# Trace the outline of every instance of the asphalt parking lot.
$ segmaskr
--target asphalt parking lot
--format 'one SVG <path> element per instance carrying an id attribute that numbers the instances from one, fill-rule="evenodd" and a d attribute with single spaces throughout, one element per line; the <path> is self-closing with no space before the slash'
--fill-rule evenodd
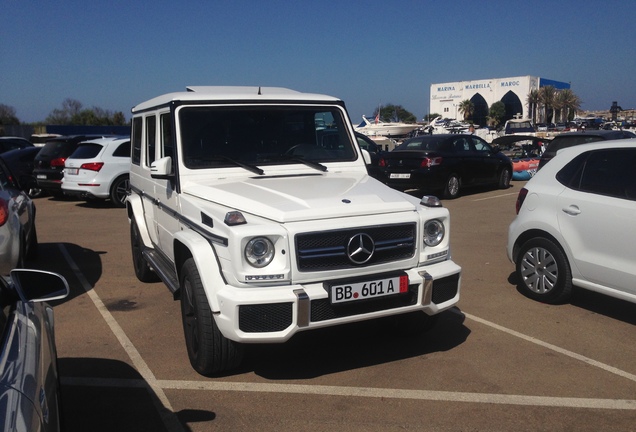
<path id="1" fill-rule="evenodd" d="M 36 201 L 40 254 L 32 267 L 56 271 L 68 278 L 72 295 L 55 305 L 56 333 L 66 431 L 380 431 L 636 431 L 636 305 L 578 290 L 571 303 L 552 307 L 529 300 L 516 291 L 512 266 L 505 254 L 507 228 L 514 215 L 514 203 L 523 182 L 514 182 L 509 190 L 475 191 L 443 204 L 451 210 L 453 259 L 463 268 L 460 307 L 444 313 L 433 331 L 417 337 L 399 333 L 382 322 L 370 322 L 300 334 L 284 345 L 250 345 L 243 366 L 233 373 L 213 378 L 202 377 L 190 368 L 183 339 L 179 306 L 162 283 L 144 284 L 136 279 L 131 264 L 129 229 L 125 211 L 103 204 L 41 198 Z"/>

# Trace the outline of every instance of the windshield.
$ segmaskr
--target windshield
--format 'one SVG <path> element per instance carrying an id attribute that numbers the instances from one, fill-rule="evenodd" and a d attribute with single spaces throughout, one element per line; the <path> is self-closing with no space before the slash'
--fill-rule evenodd
<path id="1" fill-rule="evenodd" d="M 298 163 L 303 160 L 313 162 L 353 161 L 357 156 L 347 130 L 346 123 L 339 109 L 332 107 L 269 106 L 247 107 L 207 107 L 185 107 L 179 110 L 179 118 L 181 138 L 181 149 L 185 166 L 191 169 L 199 169 L 236 166 L 237 163 L 257 166 L 288 163 Z"/>

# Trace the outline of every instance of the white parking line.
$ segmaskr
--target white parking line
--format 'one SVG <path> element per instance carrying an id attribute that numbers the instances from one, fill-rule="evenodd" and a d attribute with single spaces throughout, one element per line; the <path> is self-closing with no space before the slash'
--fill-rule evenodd
<path id="1" fill-rule="evenodd" d="M 101 300 L 68 252 L 65 246 L 61 242 L 58 246 L 62 254 L 89 297 L 92 301 L 131 360 L 139 373 L 144 378 L 145 384 L 161 417 L 164 424 L 169 432 L 186 432 L 174 413 L 171 405 L 162 388 L 156 385 L 157 381 L 152 372 L 130 340 Z M 62 380 L 63 383 L 68 381 Z"/>
<path id="2" fill-rule="evenodd" d="M 514 193 L 510 193 L 495 195 L 496 196 L 486 197 L 482 198 L 474 199 L 473 202 L 477 202 L 487 200 L 495 199 L 513 195 L 518 195 L 518 192 L 512 192 Z"/>
<path id="3" fill-rule="evenodd" d="M 249 383 L 214 381 L 158 380 L 152 372 L 132 343 L 98 296 L 68 253 L 63 244 L 58 247 L 85 290 L 127 353 L 143 379 L 107 379 L 62 377 L 62 385 L 132 388 L 147 388 L 152 396 L 158 411 L 169 431 L 180 432 L 185 431 L 172 410 L 171 405 L 163 390 L 189 390 L 300 394 L 354 397 L 403 399 L 434 401 L 477 403 L 575 408 L 625 410 L 636 410 L 636 400 L 616 399 L 576 398 L 503 394 L 474 393 L 380 388 L 268 383 Z M 636 375 L 632 374 L 504 327 L 472 315 L 453 310 L 455 313 L 462 314 L 467 318 L 532 343 L 536 344 L 603 370 L 636 382 Z"/>

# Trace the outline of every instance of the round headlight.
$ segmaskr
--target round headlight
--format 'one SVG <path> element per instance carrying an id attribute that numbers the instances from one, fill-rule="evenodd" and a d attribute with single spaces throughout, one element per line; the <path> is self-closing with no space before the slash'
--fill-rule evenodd
<path id="1" fill-rule="evenodd" d="M 261 268 L 267 266 L 273 259 L 275 252 L 273 243 L 267 237 L 257 237 L 250 240 L 245 247 L 245 257 L 250 265 L 257 268 Z"/>
<path id="2" fill-rule="evenodd" d="M 424 241 L 426 245 L 431 247 L 436 246 L 440 244 L 444 238 L 445 234 L 445 230 L 444 226 L 442 222 L 438 220 L 430 220 L 425 223 L 424 228 Z"/>

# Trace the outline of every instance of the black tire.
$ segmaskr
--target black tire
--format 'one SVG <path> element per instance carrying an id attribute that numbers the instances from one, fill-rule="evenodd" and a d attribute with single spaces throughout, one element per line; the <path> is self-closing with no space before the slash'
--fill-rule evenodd
<path id="1" fill-rule="evenodd" d="M 500 173 L 499 175 L 499 179 L 498 186 L 500 189 L 508 189 L 510 186 L 511 179 L 512 175 L 510 169 L 508 168 L 503 168 Z"/>
<path id="2" fill-rule="evenodd" d="M 459 197 L 459 192 L 461 185 L 461 180 L 457 174 L 451 174 L 448 178 L 445 185 L 443 192 L 443 197 L 449 199 L 453 199 Z"/>
<path id="3" fill-rule="evenodd" d="M 126 198 L 128 194 L 129 186 L 129 175 L 124 175 L 119 177 L 115 180 L 111 186 L 110 193 L 110 199 L 113 206 L 120 208 L 124 208 L 126 205 Z"/>
<path id="4" fill-rule="evenodd" d="M 200 375 L 208 376 L 236 368 L 240 365 L 243 357 L 243 345 L 228 339 L 223 336 L 217 327 L 202 284 L 194 259 L 190 258 L 183 263 L 180 281 L 180 299 L 185 340 L 188 354 L 192 366 Z"/>
<path id="5" fill-rule="evenodd" d="M 138 227 L 133 217 L 131 221 L 130 233 L 131 237 L 131 248 L 134 271 L 137 278 L 142 282 L 150 283 L 151 282 L 157 282 L 159 279 L 155 272 L 153 271 L 148 263 L 143 256 L 142 252 L 143 250 L 143 242 Z"/>
<path id="6" fill-rule="evenodd" d="M 520 291 L 528 297 L 542 302 L 555 304 L 564 302 L 570 297 L 572 289 L 572 283 L 571 270 L 567 258 L 561 248 L 549 239 L 539 237 L 526 241 L 520 249 L 516 259 L 516 269 Z"/>

